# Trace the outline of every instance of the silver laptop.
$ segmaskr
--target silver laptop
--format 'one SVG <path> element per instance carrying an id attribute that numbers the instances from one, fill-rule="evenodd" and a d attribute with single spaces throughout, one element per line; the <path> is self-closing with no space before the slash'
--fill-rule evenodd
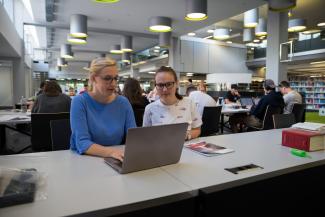
<path id="1" fill-rule="evenodd" d="M 123 162 L 111 157 L 104 158 L 104 161 L 114 169 L 122 174 L 143 170 L 149 169 L 166 165 L 177 163 L 180 159 L 188 125 L 188 123 L 181 123 L 177 124 L 173 124 L 148 127 L 132 128 L 128 130 L 125 147 Z"/>

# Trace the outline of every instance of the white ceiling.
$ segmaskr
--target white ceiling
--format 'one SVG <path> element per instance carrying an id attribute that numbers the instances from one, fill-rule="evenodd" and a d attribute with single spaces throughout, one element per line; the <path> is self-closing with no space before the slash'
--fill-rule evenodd
<path id="1" fill-rule="evenodd" d="M 50 23 L 46 23 L 44 14 L 37 15 L 40 6 L 44 8 L 44 4 L 37 5 L 40 0 L 30 0 L 32 3 L 34 14 L 36 13 L 35 22 L 41 23 L 46 26 L 59 27 L 54 29 L 54 40 L 52 46 L 47 48 L 53 53 L 52 59 L 57 57 L 61 43 L 66 43 L 68 31 L 70 15 L 75 14 L 82 14 L 88 16 L 88 30 L 97 28 L 98 32 L 90 31 L 87 45 L 73 45 L 77 60 L 85 61 L 89 61 L 101 53 L 107 53 L 112 45 L 121 43 L 121 35 L 111 34 L 115 31 L 125 32 L 136 35 L 145 34 L 144 37 L 133 37 L 133 45 L 135 51 L 143 50 L 158 43 L 158 34 L 149 32 L 148 29 L 148 21 L 151 16 L 166 16 L 172 18 L 173 36 L 180 36 L 228 18 L 252 8 L 265 4 L 265 0 L 208 0 L 208 20 L 197 22 L 189 22 L 184 19 L 185 11 L 185 0 L 121 0 L 117 3 L 111 4 L 102 4 L 96 3 L 92 0 L 55 0 L 55 20 Z M 96 51 L 98 54 L 84 52 L 84 54 L 80 50 Z M 49 40 L 51 32 L 49 27 L 47 39 Z"/>

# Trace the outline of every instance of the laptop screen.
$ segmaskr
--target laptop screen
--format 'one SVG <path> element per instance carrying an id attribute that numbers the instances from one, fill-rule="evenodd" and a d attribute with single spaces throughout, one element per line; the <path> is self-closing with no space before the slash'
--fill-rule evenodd
<path id="1" fill-rule="evenodd" d="M 252 98 L 240 98 L 240 102 L 242 106 L 250 106 L 254 105 L 254 102 Z"/>

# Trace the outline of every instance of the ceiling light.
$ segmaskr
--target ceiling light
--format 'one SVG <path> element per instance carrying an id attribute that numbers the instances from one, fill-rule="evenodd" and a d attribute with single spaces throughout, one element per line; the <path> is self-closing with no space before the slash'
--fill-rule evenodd
<path id="1" fill-rule="evenodd" d="M 122 51 L 125 52 L 131 52 L 133 51 L 132 46 L 132 36 L 122 36 L 121 45 Z"/>
<path id="2" fill-rule="evenodd" d="M 153 48 L 157 49 L 160 49 L 160 46 L 156 46 Z"/>
<path id="3" fill-rule="evenodd" d="M 234 43 L 231 41 L 226 41 L 226 43 L 230 44 Z"/>
<path id="4" fill-rule="evenodd" d="M 224 40 L 229 38 L 230 37 L 229 33 L 229 29 L 225 28 L 219 28 L 214 31 L 214 35 L 213 38 L 219 40 Z"/>
<path id="5" fill-rule="evenodd" d="M 254 43 L 246 43 L 246 46 L 249 47 L 258 47 L 258 44 Z"/>
<path id="6" fill-rule="evenodd" d="M 325 64 L 325 61 L 318 61 L 316 62 L 312 62 L 309 64 Z"/>
<path id="7" fill-rule="evenodd" d="M 155 50 L 153 51 L 157 53 L 161 51 L 157 49 L 158 50 Z"/>
<path id="8" fill-rule="evenodd" d="M 296 5 L 296 0 L 268 0 L 268 4 L 269 8 L 271 11 L 275 11 L 279 12 L 286 11 L 295 7 Z"/>
<path id="9" fill-rule="evenodd" d="M 306 29 L 306 21 L 307 20 L 298 18 L 296 19 L 290 19 L 288 25 L 288 31 L 291 32 L 298 32 Z"/>
<path id="10" fill-rule="evenodd" d="M 71 45 L 69 44 L 62 44 L 61 46 L 60 55 L 62 58 L 69 59 L 73 59 L 73 53 L 71 47 Z"/>
<path id="11" fill-rule="evenodd" d="M 172 21 L 171 19 L 167 17 L 158 16 L 156 17 L 151 17 L 149 21 L 149 30 L 153 32 L 168 32 L 172 31 L 172 26 L 171 28 Z"/>
<path id="12" fill-rule="evenodd" d="M 204 39 L 209 39 L 214 37 L 212 36 L 208 36 L 206 37 L 202 38 Z"/>
<path id="13" fill-rule="evenodd" d="M 197 33 L 191 32 L 186 35 L 192 36 L 195 36 L 196 34 Z"/>
<path id="14" fill-rule="evenodd" d="M 124 52 L 121 50 L 121 46 L 119 45 L 115 45 L 111 47 L 110 53 L 115 54 L 121 54 Z"/>
<path id="15" fill-rule="evenodd" d="M 291 8 L 288 12 L 288 16 L 289 18 L 293 16 L 293 14 Z"/>
<path id="16" fill-rule="evenodd" d="M 120 1 L 118 0 L 94 0 L 94 2 L 99 3 L 115 3 Z"/>
<path id="17" fill-rule="evenodd" d="M 258 24 L 255 28 L 255 35 L 259 37 L 259 36 L 263 36 L 267 35 L 267 24 L 266 19 L 262 18 L 259 18 L 259 20 Z"/>
<path id="18" fill-rule="evenodd" d="M 252 50 L 254 50 L 254 47 L 249 48 Z"/>
<path id="19" fill-rule="evenodd" d="M 70 35 L 67 36 L 67 41 L 72 44 L 79 44 L 79 45 L 83 44 L 87 44 L 87 38 L 80 38 L 74 37 Z"/>
<path id="20" fill-rule="evenodd" d="M 259 43 L 261 41 L 258 39 L 254 39 L 253 42 L 255 43 Z"/>
<path id="21" fill-rule="evenodd" d="M 253 28 L 257 26 L 258 18 L 259 17 L 258 12 L 258 8 L 256 8 L 245 12 L 244 15 L 244 27 L 249 28 Z"/>
<path id="22" fill-rule="evenodd" d="M 125 63 L 130 64 L 131 62 L 131 54 L 129 53 L 123 53 L 122 56 L 122 62 Z"/>
<path id="23" fill-rule="evenodd" d="M 87 37 L 87 16 L 79 14 L 75 14 L 70 16 L 70 35 L 74 37 Z"/>
<path id="24" fill-rule="evenodd" d="M 156 74 L 156 72 L 154 71 L 149 71 L 148 74 Z"/>
<path id="25" fill-rule="evenodd" d="M 171 32 L 162 32 L 160 33 L 159 34 L 159 46 L 165 48 L 169 47 L 170 46 L 171 36 L 172 35 Z"/>
<path id="26" fill-rule="evenodd" d="M 317 29 L 310 29 L 312 30 L 307 30 L 302 32 L 302 34 L 313 34 L 321 32 L 321 30 Z"/>
<path id="27" fill-rule="evenodd" d="M 253 41 L 254 37 L 253 38 L 253 33 L 252 31 L 254 30 L 250 29 L 244 29 L 243 32 L 243 42 L 249 42 Z"/>
<path id="28" fill-rule="evenodd" d="M 325 22 L 321 22 L 316 25 L 320 27 L 321 27 L 325 26 Z"/>
<path id="29" fill-rule="evenodd" d="M 207 19 L 207 0 L 186 0 L 186 14 L 185 19 L 191 21 L 199 21 Z"/>
<path id="30" fill-rule="evenodd" d="M 63 58 L 57 58 L 57 66 L 64 67 L 68 66 L 67 61 Z"/>
<path id="31" fill-rule="evenodd" d="M 209 29 L 208 31 L 207 29 L 207 33 L 213 33 L 215 31 L 213 29 Z"/>
<path id="32" fill-rule="evenodd" d="M 193 73 L 186 73 L 187 78 L 188 77 L 192 77 L 193 75 Z"/>

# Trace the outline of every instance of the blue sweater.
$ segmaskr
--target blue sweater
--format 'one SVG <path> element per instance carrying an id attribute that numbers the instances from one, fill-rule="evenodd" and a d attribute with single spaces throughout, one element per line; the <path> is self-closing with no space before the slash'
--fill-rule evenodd
<path id="1" fill-rule="evenodd" d="M 135 120 L 132 108 L 128 100 L 122 96 L 117 96 L 115 100 L 107 104 L 103 104 L 96 101 L 87 93 L 73 97 L 71 108 L 70 119 L 72 132 L 70 141 L 71 149 L 82 155 L 93 143 L 105 146 L 120 145 L 126 135 L 128 128 L 132 128 L 136 127 Z"/>

